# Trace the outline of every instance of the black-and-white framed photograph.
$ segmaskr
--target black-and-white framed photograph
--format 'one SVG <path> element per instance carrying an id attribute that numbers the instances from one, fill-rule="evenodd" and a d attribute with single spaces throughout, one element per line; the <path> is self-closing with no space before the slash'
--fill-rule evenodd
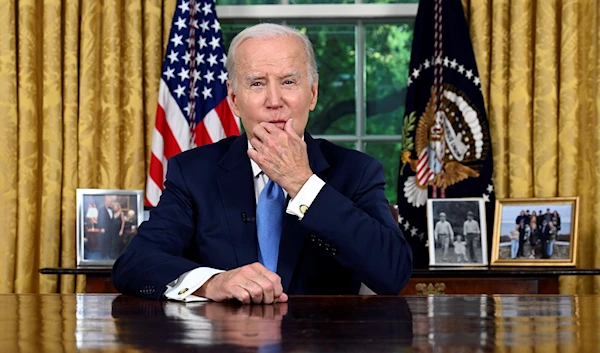
<path id="1" fill-rule="evenodd" d="M 428 235 L 430 266 L 488 266 L 485 202 L 483 198 L 460 198 L 458 199 L 429 199 L 427 203 Z"/>
<path id="2" fill-rule="evenodd" d="M 143 190 L 77 189 L 76 195 L 77 209 L 77 237 L 76 241 L 77 251 L 77 268 L 96 268 L 103 267 L 110 268 L 118 257 L 136 234 L 139 226 L 144 219 Z"/>
<path id="3" fill-rule="evenodd" d="M 559 198 L 518 199 L 507 199 L 497 200 L 496 205 L 492 252 L 492 266 L 575 266 L 576 262 L 578 211 L 578 197 L 561 197 Z"/>

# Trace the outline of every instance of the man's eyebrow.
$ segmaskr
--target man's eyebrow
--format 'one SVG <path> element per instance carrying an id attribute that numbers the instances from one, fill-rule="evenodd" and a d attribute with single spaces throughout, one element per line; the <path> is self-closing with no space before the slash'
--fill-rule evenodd
<path id="1" fill-rule="evenodd" d="M 265 79 L 265 76 L 263 75 L 248 75 L 245 79 L 245 81 L 250 82 L 257 80 Z"/>
<path id="2" fill-rule="evenodd" d="M 266 79 L 266 75 L 247 75 L 245 79 L 246 82 L 252 82 L 258 80 L 262 80 Z M 289 72 L 278 77 L 279 79 L 283 79 L 293 77 L 300 77 L 300 73 L 297 71 L 292 71 L 294 72 Z"/>
<path id="3" fill-rule="evenodd" d="M 280 77 L 281 78 L 297 77 L 301 76 L 300 75 L 298 71 L 295 71 L 287 73 Z"/>

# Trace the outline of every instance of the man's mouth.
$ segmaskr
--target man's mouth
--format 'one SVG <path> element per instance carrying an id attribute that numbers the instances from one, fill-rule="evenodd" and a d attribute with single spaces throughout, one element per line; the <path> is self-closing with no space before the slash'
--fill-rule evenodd
<path id="1" fill-rule="evenodd" d="M 273 124 L 282 129 L 285 127 L 286 120 L 272 120 L 274 121 L 269 121 L 270 124 Z"/>

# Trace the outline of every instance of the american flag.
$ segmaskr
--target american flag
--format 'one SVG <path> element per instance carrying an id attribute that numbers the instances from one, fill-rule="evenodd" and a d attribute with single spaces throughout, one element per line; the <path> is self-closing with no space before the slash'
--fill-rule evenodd
<path id="1" fill-rule="evenodd" d="M 211 0 L 202 1 L 198 0 L 183 1 L 179 0 L 174 14 L 160 83 L 155 127 L 153 135 L 152 149 L 146 194 L 146 206 L 156 206 L 161 195 L 169 158 L 181 152 L 197 146 L 213 143 L 225 137 L 240 134 L 240 119 L 234 116 L 228 104 L 226 87 L 227 73 L 225 66 L 226 56 L 222 38 L 220 24 L 216 16 L 215 2 Z"/>

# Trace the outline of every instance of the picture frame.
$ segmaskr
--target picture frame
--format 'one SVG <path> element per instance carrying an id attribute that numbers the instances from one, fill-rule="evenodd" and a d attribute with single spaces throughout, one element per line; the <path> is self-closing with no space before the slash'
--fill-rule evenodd
<path id="1" fill-rule="evenodd" d="M 115 261 L 136 234 L 139 226 L 145 218 L 144 209 L 144 198 L 142 190 L 85 189 L 76 189 L 77 214 L 76 225 L 76 238 L 77 268 L 111 268 Z"/>
<path id="2" fill-rule="evenodd" d="M 441 199 L 428 199 L 427 206 L 429 266 L 488 267 L 487 229 L 485 203 L 484 198 L 453 198 Z"/>
<path id="3" fill-rule="evenodd" d="M 492 266 L 576 266 L 577 244 L 578 211 L 579 197 L 557 197 L 555 198 L 501 199 L 496 200 L 494 228 L 492 243 Z M 539 210 L 544 214 L 541 218 L 538 214 Z M 521 219 L 524 225 L 520 227 Z M 535 223 L 533 218 L 535 210 Z"/>

